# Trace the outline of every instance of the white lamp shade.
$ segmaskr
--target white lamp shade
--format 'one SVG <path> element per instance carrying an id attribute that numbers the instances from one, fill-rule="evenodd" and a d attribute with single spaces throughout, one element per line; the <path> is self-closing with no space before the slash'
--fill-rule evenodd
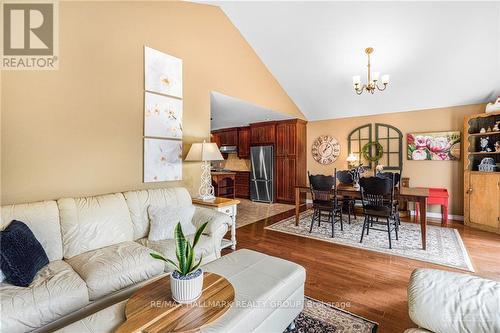
<path id="1" fill-rule="evenodd" d="M 346 160 L 349 162 L 353 162 L 358 160 L 358 158 L 355 154 L 351 153 L 352 154 L 349 154 Z"/>
<path id="2" fill-rule="evenodd" d="M 193 143 L 184 161 L 212 161 L 223 160 L 223 158 L 216 143 L 206 143 L 205 141 L 202 143 Z"/>

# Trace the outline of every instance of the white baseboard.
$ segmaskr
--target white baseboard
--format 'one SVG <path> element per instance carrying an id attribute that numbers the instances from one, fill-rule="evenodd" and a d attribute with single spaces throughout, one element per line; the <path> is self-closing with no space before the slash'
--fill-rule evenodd
<path id="1" fill-rule="evenodd" d="M 460 215 L 456 215 L 448 214 L 448 219 L 459 221 L 464 221 L 464 216 Z M 429 212 L 427 212 L 426 216 L 432 218 L 442 219 L 441 218 L 441 213 Z M 415 210 L 410 210 L 410 212 L 411 216 L 415 216 Z"/>
<path id="2" fill-rule="evenodd" d="M 460 215 L 456 215 L 448 214 L 448 219 L 458 221 L 464 221 L 464 216 Z M 427 212 L 426 216 L 429 218 L 434 218 L 441 219 L 441 214 L 439 213 L 431 212 Z M 312 204 L 312 200 L 310 199 L 306 199 L 306 203 L 308 204 Z M 410 210 L 410 212 L 411 216 L 415 216 L 415 210 Z"/>

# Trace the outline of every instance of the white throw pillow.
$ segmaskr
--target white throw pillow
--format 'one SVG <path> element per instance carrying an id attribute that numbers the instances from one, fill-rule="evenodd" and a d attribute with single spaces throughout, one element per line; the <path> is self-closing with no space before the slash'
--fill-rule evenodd
<path id="1" fill-rule="evenodd" d="M 150 220 L 150 229 L 148 237 L 148 240 L 152 241 L 156 241 L 168 239 L 174 239 L 174 231 L 176 226 L 180 221 L 184 235 L 190 235 L 196 233 L 196 227 L 192 224 L 192 220 L 195 210 L 194 204 L 189 206 L 179 207 L 172 207 L 168 206 L 166 207 L 148 206 L 148 212 Z"/>

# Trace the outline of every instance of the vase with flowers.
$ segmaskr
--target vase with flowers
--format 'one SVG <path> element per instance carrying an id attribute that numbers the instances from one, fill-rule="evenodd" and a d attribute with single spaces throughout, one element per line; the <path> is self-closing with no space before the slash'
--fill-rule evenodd
<path id="1" fill-rule="evenodd" d="M 359 182 L 361 176 L 365 171 L 365 170 L 362 163 L 358 166 L 350 169 L 349 172 L 353 180 L 353 187 L 357 190 L 359 190 L 360 187 Z"/>

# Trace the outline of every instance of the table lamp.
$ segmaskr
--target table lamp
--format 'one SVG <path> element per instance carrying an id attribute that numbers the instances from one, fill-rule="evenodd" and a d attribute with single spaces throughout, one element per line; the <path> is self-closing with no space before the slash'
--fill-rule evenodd
<path id="1" fill-rule="evenodd" d="M 348 163 L 348 167 L 350 168 L 356 166 L 354 165 L 358 160 L 358 156 L 353 153 L 350 153 L 347 158 L 346 160 Z"/>
<path id="2" fill-rule="evenodd" d="M 215 198 L 214 193 L 214 187 L 212 186 L 211 175 L 210 171 L 211 167 L 210 161 L 214 161 L 223 160 L 223 158 L 216 143 L 207 143 L 204 139 L 203 143 L 193 143 L 184 161 L 199 161 L 203 162 L 201 168 L 202 168 L 201 179 L 201 184 L 199 190 L 199 194 L 201 199 L 206 201 L 211 200 Z"/>

